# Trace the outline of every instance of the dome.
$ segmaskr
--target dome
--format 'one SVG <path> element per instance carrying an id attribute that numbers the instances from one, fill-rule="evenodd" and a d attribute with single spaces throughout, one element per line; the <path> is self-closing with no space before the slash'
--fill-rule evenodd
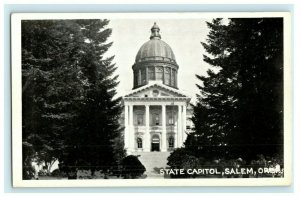
<path id="1" fill-rule="evenodd" d="M 155 22 L 153 26 L 151 29 L 151 33 L 150 40 L 143 44 L 139 50 L 136 56 L 135 62 L 137 63 L 143 61 L 154 60 L 158 60 L 163 61 L 176 63 L 175 56 L 171 48 L 168 44 L 161 40 L 161 36 L 159 33 L 160 29 Z"/>
<path id="2" fill-rule="evenodd" d="M 177 72 L 179 68 L 176 62 L 174 53 L 171 48 L 168 44 L 161 40 L 161 36 L 159 33 L 160 29 L 155 22 L 151 29 L 150 40 L 143 44 L 137 53 L 134 65 L 132 66 L 134 77 L 134 85 L 133 89 L 146 85 L 151 81 L 159 81 L 168 86 L 177 89 Z"/>
<path id="3" fill-rule="evenodd" d="M 136 57 L 135 61 L 138 62 L 148 60 L 164 60 L 170 62 L 176 62 L 174 53 L 169 45 L 163 41 L 159 39 L 152 39 L 142 45 L 137 54 Z"/>

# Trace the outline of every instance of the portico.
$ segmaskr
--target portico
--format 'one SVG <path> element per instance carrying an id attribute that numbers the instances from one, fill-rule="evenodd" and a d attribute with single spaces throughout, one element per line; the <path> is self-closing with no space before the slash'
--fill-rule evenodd
<path id="1" fill-rule="evenodd" d="M 179 90 L 172 90 L 176 92 L 170 92 L 169 87 L 163 87 L 164 85 L 160 83 L 155 83 L 145 86 L 124 97 L 124 103 L 125 117 L 124 121 L 125 129 L 124 137 L 125 143 L 125 147 L 129 153 L 138 151 L 147 152 L 155 151 L 164 152 L 170 151 L 175 148 L 181 147 L 186 137 L 186 107 L 189 101 L 189 98 L 180 94 L 176 93 Z M 155 98 L 151 92 L 158 92 Z M 148 96 L 141 97 L 146 92 L 148 92 Z M 169 95 L 167 96 L 160 96 L 162 95 Z"/>

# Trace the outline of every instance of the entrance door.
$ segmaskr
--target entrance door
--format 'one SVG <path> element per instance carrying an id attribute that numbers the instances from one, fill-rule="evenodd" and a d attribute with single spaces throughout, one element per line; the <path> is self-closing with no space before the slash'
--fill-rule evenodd
<path id="1" fill-rule="evenodd" d="M 153 135 L 151 143 L 151 151 L 160 151 L 160 139 L 158 135 Z"/>

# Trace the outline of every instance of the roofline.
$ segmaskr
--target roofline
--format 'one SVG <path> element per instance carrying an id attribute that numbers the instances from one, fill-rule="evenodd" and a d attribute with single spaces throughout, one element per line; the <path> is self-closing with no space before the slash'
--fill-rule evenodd
<path id="1" fill-rule="evenodd" d="M 183 98 L 186 97 L 184 98 L 189 98 L 189 97 L 177 89 L 173 88 L 163 84 L 162 82 L 154 81 L 152 83 L 150 80 L 148 84 L 135 89 L 131 90 L 132 91 L 123 96 L 123 98 L 128 97 L 133 94 L 141 91 L 147 89 L 156 85 L 160 87 L 170 91 L 178 94 L 183 96 Z M 151 97 L 146 97 L 149 98 Z M 137 98 L 136 96 L 135 98 Z M 168 98 L 167 96 L 166 98 Z"/>
<path id="2" fill-rule="evenodd" d="M 175 66 L 177 69 L 178 71 L 179 67 L 179 66 L 176 61 L 174 62 L 165 61 L 161 60 L 146 60 L 144 61 L 136 62 L 133 64 L 132 69 L 135 67 L 144 66 L 140 64 L 155 63 L 160 63 L 169 64 Z M 163 57 L 161 56 L 152 56 L 155 57 Z"/>
<path id="3" fill-rule="evenodd" d="M 166 101 L 173 101 L 177 100 L 190 101 L 191 98 L 187 97 L 123 97 L 123 100 L 126 101 L 134 100 L 137 101 L 143 101 L 147 100 L 150 101 L 148 100 L 155 101 L 163 100 Z"/>

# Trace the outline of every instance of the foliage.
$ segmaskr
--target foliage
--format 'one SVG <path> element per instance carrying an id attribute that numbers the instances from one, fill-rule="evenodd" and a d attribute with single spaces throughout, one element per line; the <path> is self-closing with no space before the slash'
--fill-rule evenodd
<path id="1" fill-rule="evenodd" d="M 123 176 L 126 178 L 136 178 L 141 176 L 146 170 L 143 164 L 139 161 L 138 156 L 130 155 L 126 157 L 122 160 L 121 166 L 122 164 Z"/>
<path id="2" fill-rule="evenodd" d="M 32 145 L 33 153 L 24 155 L 23 163 L 33 155 L 38 162 L 46 164 L 48 171 L 55 160 L 59 160 L 61 168 L 72 174 L 79 168 L 106 168 L 116 163 L 115 158 L 116 151 L 113 143 L 114 139 L 120 136 L 118 118 L 121 111 L 120 98 L 115 98 L 115 88 L 118 84 L 117 77 L 113 75 L 116 68 L 112 63 L 113 57 L 104 57 L 112 43 L 105 43 L 112 30 L 107 28 L 108 20 L 36 20 L 32 21 L 23 20 L 22 25 L 22 82 L 23 86 L 22 93 L 23 142 Z"/>
<path id="3" fill-rule="evenodd" d="M 208 71 L 206 76 L 196 76 L 200 81 L 198 87 L 200 91 L 198 97 L 198 101 L 194 107 L 194 114 L 192 119 L 195 126 L 195 132 L 189 135 L 185 144 L 186 149 L 191 152 L 197 157 L 204 157 L 210 160 L 219 159 L 229 159 L 242 158 L 249 162 L 259 154 L 269 155 L 280 154 L 283 150 L 283 30 L 283 22 L 282 18 L 260 18 L 242 19 L 237 18 L 230 19 L 228 24 L 224 24 L 223 19 L 215 19 L 207 24 L 210 29 L 207 42 L 202 44 L 209 55 L 204 55 L 204 61 L 213 66 L 214 68 Z"/>
<path id="4" fill-rule="evenodd" d="M 78 104 L 78 115 L 76 118 L 75 124 L 76 135 L 72 130 L 66 143 L 71 147 L 73 144 L 73 148 L 65 155 L 61 159 L 64 165 L 70 165 L 80 169 L 91 169 L 93 175 L 94 171 L 99 169 L 108 170 L 117 163 L 114 154 L 114 145 L 113 140 L 119 136 L 121 132 L 120 126 L 118 121 L 121 111 L 120 102 L 120 98 L 114 98 L 116 93 L 115 88 L 118 84 L 117 80 L 117 76 L 112 76 L 116 68 L 112 63 L 113 57 L 103 58 L 104 54 L 112 44 L 105 42 L 110 35 L 112 30 L 103 28 L 108 24 L 108 20 L 81 20 L 77 22 L 82 30 L 84 40 L 88 40 L 84 45 L 84 56 L 80 59 L 79 63 L 82 67 L 82 72 L 85 77 L 86 86 L 84 88 L 85 98 Z"/>
<path id="5" fill-rule="evenodd" d="M 125 158 L 127 154 L 126 155 L 126 150 L 124 148 L 124 128 L 123 128 L 121 133 L 115 138 L 114 138 L 112 142 L 113 144 L 114 149 L 113 150 L 114 159 L 116 162 L 117 167 L 119 165 L 120 165 L 123 159 L 124 158 Z M 116 170 L 118 170 L 117 168 Z"/>
<path id="6" fill-rule="evenodd" d="M 193 154 L 193 153 L 184 148 L 177 148 L 172 152 L 168 158 L 168 162 L 167 165 L 170 166 L 170 169 L 184 169 L 185 173 L 181 175 L 181 174 L 170 176 L 173 178 L 183 178 L 190 177 L 193 175 L 188 175 L 186 172 L 186 170 L 191 169 L 200 169 L 204 162 L 203 158 L 199 158 L 191 154 Z"/>
<path id="7" fill-rule="evenodd" d="M 58 169 L 56 169 L 51 172 L 51 176 L 56 177 L 63 177 L 68 176 L 66 174 Z"/>
<path id="8" fill-rule="evenodd" d="M 27 143 L 23 143 L 23 150 L 22 152 L 24 160 L 23 161 L 23 173 L 22 178 L 25 180 L 29 180 L 34 178 L 35 174 L 35 170 L 32 164 L 33 159 L 34 151 L 31 144 Z"/>
<path id="9" fill-rule="evenodd" d="M 183 148 L 176 148 L 178 149 L 174 149 L 174 150 L 171 154 L 167 159 L 168 160 L 167 165 L 174 169 L 177 168 L 175 169 L 183 168 L 185 162 L 187 162 L 187 159 L 191 156 L 192 152 L 189 152 L 187 149 Z"/>
<path id="10" fill-rule="evenodd" d="M 61 155 L 63 146 L 64 132 L 69 129 L 75 115 L 74 108 L 74 102 L 80 95 L 81 79 L 79 74 L 80 70 L 76 65 L 76 57 L 80 53 L 74 49 L 73 44 L 81 41 L 76 37 L 71 37 L 70 34 L 76 32 L 76 27 L 66 21 L 22 21 L 22 22 L 22 82 L 23 86 L 22 91 L 22 123 L 23 128 L 22 133 L 23 141 L 32 144 L 34 151 L 35 159 L 40 163 L 44 163 L 50 167 L 57 158 Z M 24 157 L 31 157 L 29 154 Z"/>
<path id="11" fill-rule="evenodd" d="M 279 171 L 272 173 L 268 173 L 256 174 L 257 177 L 271 177 L 269 176 L 278 177 L 283 177 L 284 175 L 284 167 L 283 156 L 278 154 L 273 155 L 275 156 L 269 157 L 271 156 L 257 155 L 257 157 L 249 163 L 251 164 L 249 165 L 254 166 L 255 170 L 257 171 L 258 168 L 260 168 L 275 169 Z"/>

